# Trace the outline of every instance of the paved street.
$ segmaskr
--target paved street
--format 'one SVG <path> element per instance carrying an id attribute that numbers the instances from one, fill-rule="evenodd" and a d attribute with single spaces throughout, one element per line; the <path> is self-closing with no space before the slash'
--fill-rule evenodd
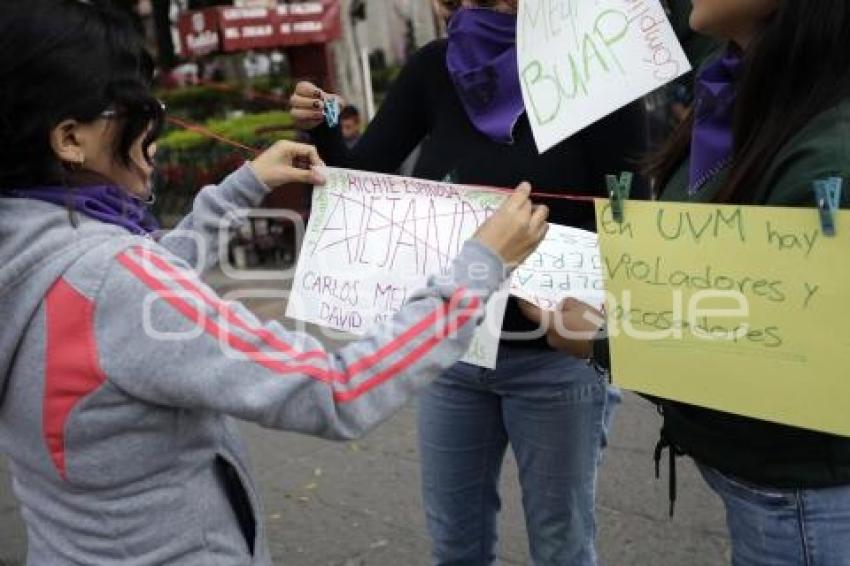
<path id="1" fill-rule="evenodd" d="M 418 460 L 415 438 L 415 406 L 410 406 L 363 441 L 339 444 L 245 425 L 264 498 L 273 554 L 278 563 L 294 566 L 339 565 L 411 566 L 428 564 L 428 544 L 420 506 Z M 600 563 L 613 566 L 721 566 L 727 563 L 728 543 L 723 529 L 721 508 L 717 499 L 707 491 L 690 462 L 680 461 L 679 500 L 675 519 L 668 519 L 666 474 L 660 482 L 654 479 L 652 455 L 660 419 L 650 405 L 629 394 L 619 412 L 601 474 L 598 501 Z M 502 517 L 500 555 L 504 565 L 529 563 L 514 461 L 509 458 L 503 476 L 504 511 Z M 10 477 L 0 464 L 0 566 L 21 566 L 25 555 L 25 537 L 11 493 Z M 249 305 L 263 317 L 282 317 L 281 301 L 257 300 Z M 228 287 L 213 277 L 220 289 Z"/>

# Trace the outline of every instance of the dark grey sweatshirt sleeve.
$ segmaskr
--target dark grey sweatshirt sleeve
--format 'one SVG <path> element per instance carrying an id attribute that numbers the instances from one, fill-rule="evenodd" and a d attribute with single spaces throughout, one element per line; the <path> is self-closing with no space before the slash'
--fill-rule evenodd
<path id="1" fill-rule="evenodd" d="M 108 380 L 127 394 L 148 403 L 182 408 L 219 411 L 269 427 L 340 439 L 357 438 L 397 411 L 419 390 L 459 359 L 469 347 L 475 328 L 483 317 L 485 300 L 503 283 L 508 273 L 498 256 L 478 242 L 466 242 L 449 275 L 434 278 L 391 319 L 364 338 L 335 351 L 326 350 L 318 340 L 306 334 L 288 331 L 277 322 L 262 323 L 241 305 L 224 303 L 186 264 L 155 244 L 133 247 L 117 255 L 95 299 L 95 329 L 100 362 Z"/>

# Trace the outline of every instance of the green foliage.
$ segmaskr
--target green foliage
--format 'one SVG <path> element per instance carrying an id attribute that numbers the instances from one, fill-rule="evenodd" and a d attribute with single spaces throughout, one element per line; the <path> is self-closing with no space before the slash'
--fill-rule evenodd
<path id="1" fill-rule="evenodd" d="M 219 135 L 251 147 L 260 147 L 280 139 L 292 139 L 294 136 L 292 116 L 287 112 L 279 111 L 272 111 L 256 114 L 248 114 L 228 119 L 215 119 L 209 120 L 202 126 Z M 193 131 L 177 129 L 168 133 L 158 143 L 160 149 L 170 151 L 188 151 L 221 143 Z"/>
<path id="2" fill-rule="evenodd" d="M 244 89 L 238 85 L 230 83 L 213 84 L 192 86 L 163 90 L 158 93 L 159 98 L 165 103 L 170 113 L 176 116 L 181 116 L 196 121 L 204 120 L 214 116 L 222 117 L 233 111 L 242 111 L 254 113 L 282 108 L 292 87 L 290 79 L 272 76 L 255 78 Z M 251 94 L 265 95 L 257 98 Z M 274 97 L 280 98 L 275 102 Z"/>
<path id="3" fill-rule="evenodd" d="M 294 86 L 290 77 L 283 77 L 272 75 L 261 77 L 256 78 L 251 81 L 251 89 L 259 93 L 276 95 L 285 97 L 293 91 Z"/>
<path id="4" fill-rule="evenodd" d="M 154 211 L 164 226 L 172 226 L 178 218 L 189 211 L 196 192 L 205 185 L 217 183 L 247 160 L 255 158 L 251 152 L 233 147 L 195 132 L 181 129 L 173 129 L 158 141 L 157 164 L 157 179 L 156 183 L 158 196 Z M 229 119 L 210 119 L 203 126 L 219 135 L 249 147 L 261 149 L 278 140 L 294 138 L 293 120 L 288 112 L 274 111 L 257 114 L 247 114 Z"/>
<path id="5" fill-rule="evenodd" d="M 229 110 L 239 108 L 243 97 L 238 90 L 227 90 L 205 86 L 189 86 L 175 89 L 165 90 L 158 93 L 159 98 L 166 104 L 169 112 L 175 115 L 183 116 L 193 120 L 202 120 L 215 115 L 223 115 Z"/>

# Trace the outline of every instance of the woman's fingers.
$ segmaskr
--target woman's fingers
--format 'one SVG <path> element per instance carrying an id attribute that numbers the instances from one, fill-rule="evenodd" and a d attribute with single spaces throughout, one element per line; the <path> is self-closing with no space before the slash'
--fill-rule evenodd
<path id="1" fill-rule="evenodd" d="M 592 306 L 577 299 L 573 298 L 566 298 L 561 304 L 559 309 L 562 313 L 566 320 L 572 321 L 575 328 L 579 330 L 595 330 L 602 326 L 605 321 L 605 317 L 603 313 Z"/>
<path id="2" fill-rule="evenodd" d="M 325 180 L 323 175 L 318 171 L 314 169 L 305 169 L 289 166 L 285 166 L 281 172 L 282 176 L 287 180 L 280 184 L 293 183 L 302 183 L 314 185 L 319 185 L 324 184 Z"/>
<path id="3" fill-rule="evenodd" d="M 530 232 L 541 240 L 544 239 L 549 227 L 547 220 L 549 213 L 549 208 L 545 205 L 534 205 L 530 221 Z"/>
<path id="4" fill-rule="evenodd" d="M 285 182 L 306 183 L 312 183 L 313 177 L 313 171 L 306 169 L 301 169 L 289 166 L 287 166 L 281 169 L 281 175 L 286 177 L 287 181 Z"/>
<path id="5" fill-rule="evenodd" d="M 321 124 L 324 119 L 323 109 L 324 105 L 325 93 L 320 89 L 310 82 L 302 81 L 297 84 L 294 92 L 290 98 L 290 110 L 296 127 L 303 130 L 308 130 L 313 129 Z"/>
<path id="6" fill-rule="evenodd" d="M 296 181 L 317 185 L 325 184 L 325 178 L 319 169 L 325 167 L 325 163 L 321 158 L 315 146 L 307 144 L 295 143 L 290 143 L 288 146 L 293 156 L 291 162 L 298 173 Z"/>
<path id="7" fill-rule="evenodd" d="M 546 205 L 534 205 L 530 223 L 532 228 L 538 228 L 544 224 L 546 224 L 546 219 L 548 218 L 549 210 Z"/>
<path id="8" fill-rule="evenodd" d="M 545 234 L 545 230 L 540 223 L 548 213 L 547 209 L 535 209 L 529 199 L 531 188 L 527 183 L 523 183 L 517 189 L 477 231 L 475 237 L 500 255 L 507 265 L 514 266 L 524 261 L 540 242 Z M 534 226 L 531 221 L 536 212 L 537 216 Z"/>
<path id="9" fill-rule="evenodd" d="M 526 318 L 532 322 L 544 327 L 548 327 L 550 321 L 546 318 L 543 310 L 529 302 L 523 299 L 518 299 L 518 303 L 521 311 Z"/>
<path id="10" fill-rule="evenodd" d="M 297 94 L 293 94 L 290 98 L 290 102 L 291 106 L 301 108 L 321 108 L 322 104 L 323 103 L 321 99 L 317 99 L 313 97 L 310 97 Z"/>
<path id="11" fill-rule="evenodd" d="M 552 330 L 566 337 L 573 338 L 590 339 L 604 323 L 604 315 L 594 307 L 574 298 L 567 298 L 559 305 L 557 323 Z"/>
<path id="12" fill-rule="evenodd" d="M 324 95 L 323 91 L 314 84 L 308 81 L 301 81 L 296 84 L 294 94 L 300 96 L 315 99 L 321 99 Z"/>
<path id="13" fill-rule="evenodd" d="M 292 97 L 290 100 L 290 107 L 291 111 L 299 110 L 303 112 L 317 112 L 321 113 L 323 109 L 323 102 L 319 100 L 309 99 L 298 97 Z"/>
<path id="14" fill-rule="evenodd" d="M 279 141 L 253 161 L 252 165 L 258 178 L 271 188 L 294 182 L 314 184 L 323 184 L 326 180 L 319 169 L 325 165 L 314 146 L 288 141 Z"/>
<path id="15" fill-rule="evenodd" d="M 502 205 L 503 209 L 512 211 L 519 210 L 523 205 L 529 201 L 529 197 L 531 193 L 531 185 L 525 182 L 520 184 Z"/>
<path id="16" fill-rule="evenodd" d="M 549 230 L 549 226 L 548 222 L 543 221 L 540 225 L 535 228 L 532 228 L 531 231 L 534 237 L 538 242 L 542 242 Z"/>
<path id="17" fill-rule="evenodd" d="M 311 168 L 312 176 L 311 184 L 316 185 L 323 185 L 327 183 L 327 180 L 325 176 L 323 166 L 321 167 L 315 167 Z"/>
<path id="18" fill-rule="evenodd" d="M 291 163 L 296 163 L 299 161 L 305 161 L 311 167 L 325 165 L 318 152 L 315 146 L 307 144 L 291 142 L 281 141 L 283 154 L 290 156 Z"/>

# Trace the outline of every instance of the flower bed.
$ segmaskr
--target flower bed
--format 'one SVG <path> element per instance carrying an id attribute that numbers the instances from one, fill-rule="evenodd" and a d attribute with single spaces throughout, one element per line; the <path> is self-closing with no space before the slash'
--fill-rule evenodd
<path id="1" fill-rule="evenodd" d="M 178 218 L 190 210 L 192 200 L 196 192 L 205 185 L 218 182 L 254 155 L 247 151 L 232 147 L 193 131 L 171 128 L 158 143 L 156 188 L 158 198 L 153 210 L 164 226 L 172 226 Z M 280 139 L 293 139 L 295 135 L 292 118 L 288 112 L 272 111 L 258 114 L 246 114 L 228 119 L 212 119 L 200 124 L 216 134 L 246 146 L 261 149 Z"/>

